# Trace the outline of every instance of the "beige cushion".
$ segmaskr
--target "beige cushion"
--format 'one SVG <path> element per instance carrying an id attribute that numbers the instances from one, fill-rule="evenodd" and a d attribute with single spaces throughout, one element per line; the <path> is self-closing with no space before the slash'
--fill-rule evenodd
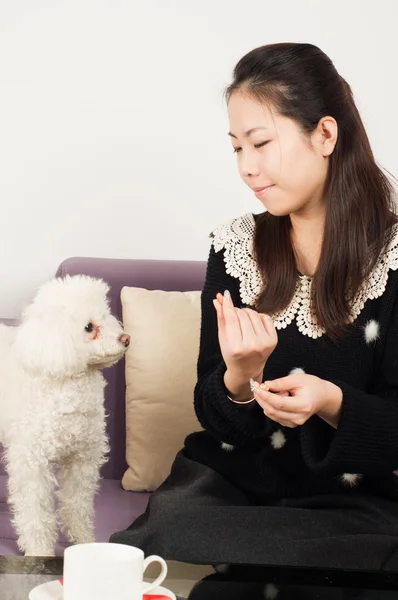
<path id="1" fill-rule="evenodd" d="M 176 454 L 182 447 L 187 434 L 202 429 L 196 418 L 193 405 L 193 392 L 197 377 L 196 373 L 200 332 L 200 292 L 177 292 L 151 291 L 141 288 L 123 287 L 121 297 L 125 331 L 132 337 L 126 357 L 126 459 L 129 466 L 122 480 L 123 489 L 137 491 L 153 491 L 166 479 Z"/>

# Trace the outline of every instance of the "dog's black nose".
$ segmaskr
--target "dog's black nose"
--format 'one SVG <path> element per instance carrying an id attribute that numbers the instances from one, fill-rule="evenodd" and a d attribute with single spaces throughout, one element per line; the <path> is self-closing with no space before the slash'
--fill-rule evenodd
<path id="1" fill-rule="evenodd" d="M 127 334 L 122 334 L 119 339 L 122 344 L 127 348 L 129 346 L 130 342 L 130 336 Z"/>

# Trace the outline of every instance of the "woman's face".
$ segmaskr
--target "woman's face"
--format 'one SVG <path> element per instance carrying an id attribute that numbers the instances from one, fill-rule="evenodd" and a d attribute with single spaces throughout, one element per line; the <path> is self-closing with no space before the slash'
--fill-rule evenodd
<path id="1" fill-rule="evenodd" d="M 333 150 L 337 137 L 337 125 L 335 130 L 336 138 L 333 143 L 333 131 L 327 131 L 330 125 L 334 128 L 336 124 L 328 121 L 320 122 L 316 130 L 309 135 L 305 135 L 294 120 L 280 115 L 268 106 L 260 103 L 243 93 L 235 92 L 230 99 L 228 106 L 231 142 L 237 155 L 238 167 L 241 178 L 254 192 L 256 196 L 270 213 L 276 216 L 312 212 L 323 204 L 323 193 L 328 167 L 328 157 Z"/>

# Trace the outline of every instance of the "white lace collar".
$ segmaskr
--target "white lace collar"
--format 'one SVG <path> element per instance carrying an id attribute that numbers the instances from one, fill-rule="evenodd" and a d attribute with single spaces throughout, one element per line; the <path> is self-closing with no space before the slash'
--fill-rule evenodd
<path id="1" fill-rule="evenodd" d="M 255 229 L 255 222 L 252 214 L 248 213 L 225 224 L 213 231 L 211 235 L 213 244 L 216 252 L 224 249 L 224 259 L 227 273 L 240 280 L 240 297 L 243 304 L 252 305 L 262 288 L 263 282 L 259 271 L 253 256 L 253 240 Z M 315 339 L 322 336 L 325 330 L 318 325 L 315 316 L 310 310 L 310 303 L 312 279 L 302 274 L 298 279 L 292 300 L 286 308 L 272 316 L 277 329 L 284 329 L 296 319 L 298 329 L 302 334 Z M 357 293 L 352 305 L 350 322 L 354 321 L 362 310 L 367 300 L 380 297 L 386 289 L 389 269 L 398 270 L 398 224 L 393 226 L 393 233 L 384 253 L 380 257 L 370 275 L 363 283 Z"/>

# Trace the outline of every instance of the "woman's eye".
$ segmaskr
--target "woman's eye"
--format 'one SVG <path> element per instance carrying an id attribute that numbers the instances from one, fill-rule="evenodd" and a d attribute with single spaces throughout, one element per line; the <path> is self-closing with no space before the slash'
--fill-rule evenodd
<path id="1" fill-rule="evenodd" d="M 91 322 L 89 323 L 85 326 L 85 331 L 88 331 L 86 332 L 91 333 L 93 330 L 93 325 Z"/>
<path id="2" fill-rule="evenodd" d="M 254 145 L 255 148 L 258 149 L 266 145 L 271 141 L 269 140 L 262 142 Z M 234 153 L 240 153 L 242 149 L 241 147 L 235 147 L 233 150 Z"/>

